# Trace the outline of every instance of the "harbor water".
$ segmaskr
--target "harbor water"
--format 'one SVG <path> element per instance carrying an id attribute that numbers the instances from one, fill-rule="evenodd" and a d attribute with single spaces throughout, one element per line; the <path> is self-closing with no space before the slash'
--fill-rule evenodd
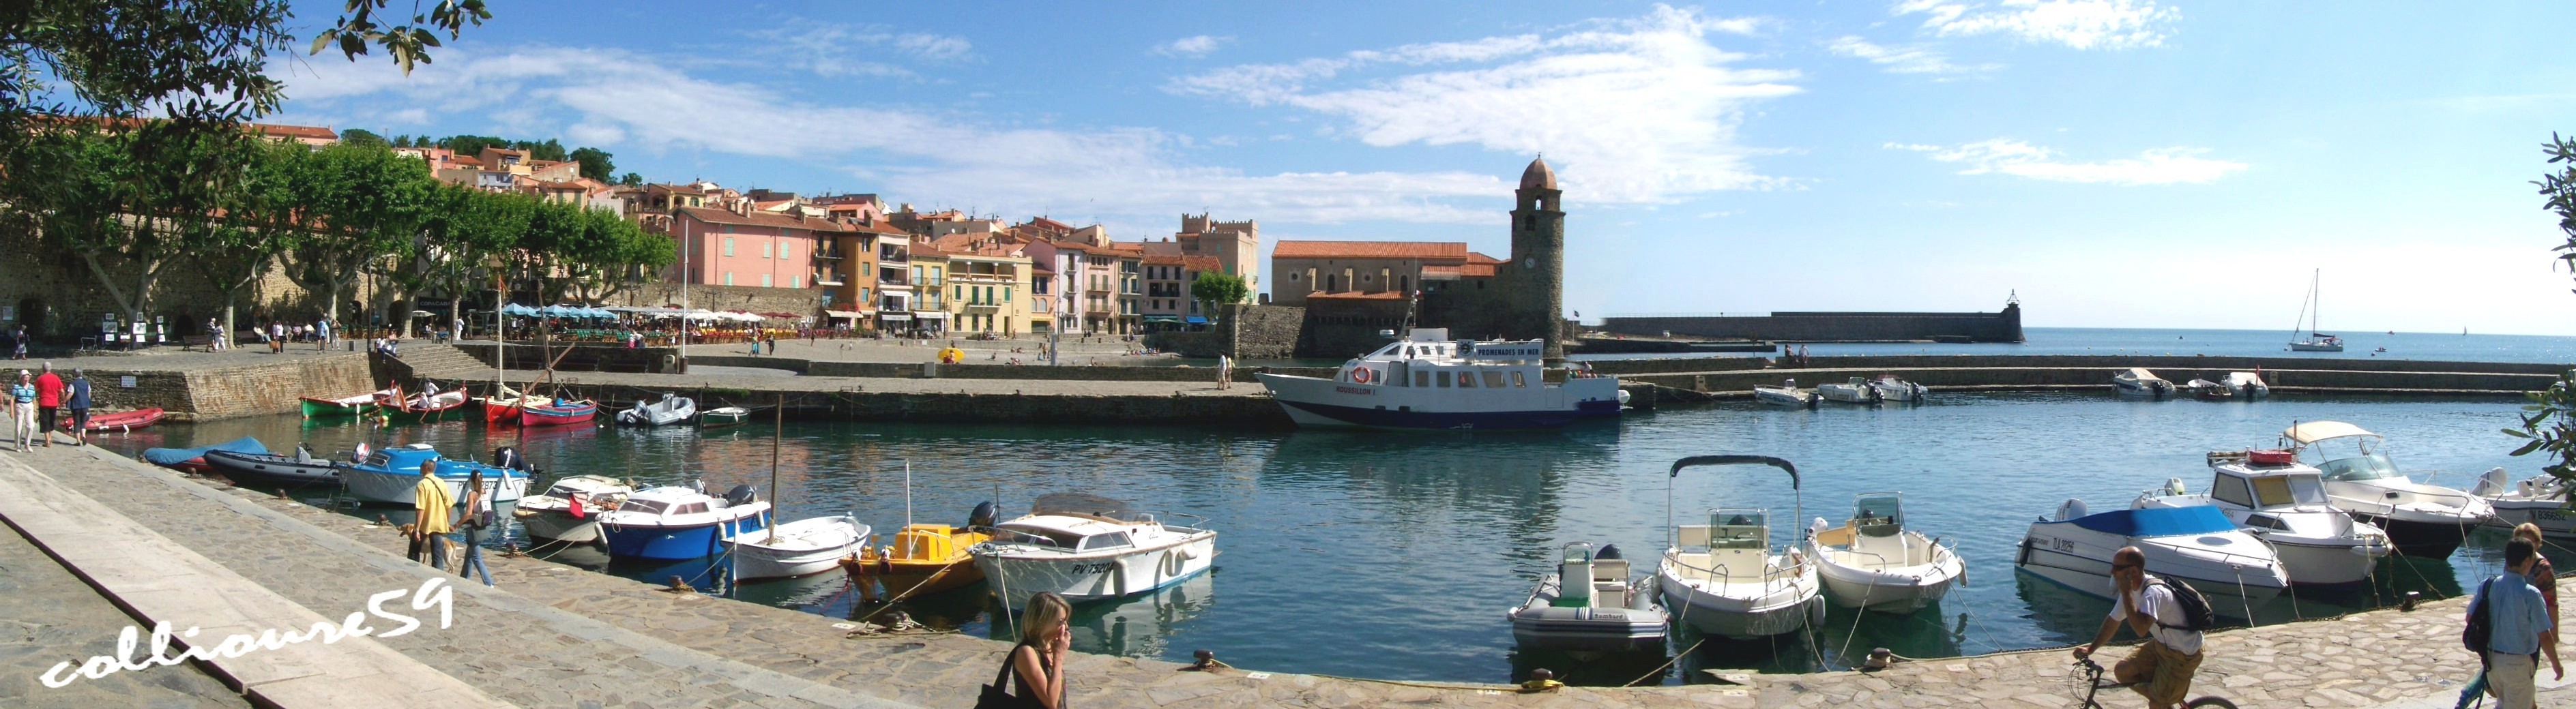
<path id="1" fill-rule="evenodd" d="M 1154 596 L 1076 608 L 1076 649 L 1186 662 L 1197 648 L 1249 669 L 1410 680 L 1504 681 L 1545 666 L 1580 684 L 1619 684 L 1651 674 L 1668 656 L 1577 658 L 1515 652 L 1506 619 L 1567 542 L 1617 543 L 1644 573 L 1664 544 L 1669 481 L 1674 513 L 1686 522 L 1719 505 L 1773 509 L 1774 540 L 1790 541 L 1808 518 L 1843 519 L 1857 493 L 1903 491 L 1911 527 L 1958 545 L 1969 581 L 1936 606 L 1911 616 L 1833 612 L 1811 632 L 1764 643 L 1711 639 L 1648 682 L 1706 681 L 1702 668 L 1802 671 L 1850 666 L 1878 646 L 1917 659 L 2064 644 L 2090 636 L 2109 604 L 2016 575 L 2010 561 L 2028 523 L 2073 496 L 2105 511 L 2178 477 L 2197 492 L 2208 484 L 2204 452 L 2268 445 L 2293 421 L 2344 420 L 2387 436 L 2396 462 L 2420 479 L 2460 488 L 2491 466 L 2530 476 L 2540 463 L 2508 456 L 2518 400 L 2282 397 L 2254 402 L 2145 401 L 2090 394 L 1951 394 L 1911 408 L 1780 410 L 1741 405 L 1673 408 L 1546 434 L 1242 432 L 1212 428 L 890 424 L 810 421 L 785 423 L 779 499 L 786 519 L 848 512 L 885 534 L 906 522 L 904 462 L 911 463 L 910 519 L 960 524 L 976 502 L 997 498 L 1007 520 L 1044 492 L 1085 491 L 1126 499 L 1141 509 L 1200 515 L 1219 533 L 1216 572 Z M 519 445 L 552 474 L 608 474 L 647 483 L 768 484 L 773 442 L 769 422 L 721 430 L 574 428 L 521 432 L 464 422 L 380 428 L 277 417 L 158 427 L 103 439 L 127 453 L 256 435 L 274 449 L 305 441 L 318 453 L 426 441 L 452 456 L 489 457 L 495 445 Z M 2390 603 L 2408 590 L 2445 598 L 2498 569 L 2501 534 L 2481 533 L 2450 560 L 2392 559 L 2366 588 L 2293 593 L 2254 611 L 2262 623 L 2327 616 Z M 547 550 L 557 560 L 657 583 L 675 577 L 740 598 L 849 619 L 869 614 L 838 574 L 730 587 L 708 561 L 655 565 L 612 564 L 590 549 Z M 968 633 L 1003 635 L 979 588 L 903 604 L 916 620 Z M 1694 468 L 1668 480 L 1672 460 L 1705 453 L 1760 453 L 1794 460 L 1805 474 L 1803 490 L 1769 467 Z M 399 509 L 347 508 L 367 520 Z M 1672 651 L 1701 640 L 1683 633 Z M 315 490 L 297 497 L 330 503 Z"/>

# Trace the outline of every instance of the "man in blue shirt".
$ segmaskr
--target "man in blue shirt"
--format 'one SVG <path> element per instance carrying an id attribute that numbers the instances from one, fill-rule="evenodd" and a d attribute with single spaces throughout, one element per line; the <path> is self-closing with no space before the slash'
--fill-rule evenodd
<path id="1" fill-rule="evenodd" d="M 2535 705 L 2535 678 L 2542 635 L 2553 626 L 2540 591 L 2529 583 L 2525 576 L 2538 554 L 2530 541 L 2517 538 L 2507 543 L 2505 556 L 2509 572 L 2482 584 L 2469 608 L 2488 614 L 2491 630 L 2488 642 L 2486 679 L 2489 693 L 2496 697 L 2498 709 L 2532 709 Z M 2561 679 L 2565 671 L 2553 661 L 2553 669 Z"/>

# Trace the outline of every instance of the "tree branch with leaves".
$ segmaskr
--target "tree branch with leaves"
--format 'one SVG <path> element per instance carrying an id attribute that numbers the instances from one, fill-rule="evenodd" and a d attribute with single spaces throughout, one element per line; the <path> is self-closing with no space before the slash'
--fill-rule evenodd
<path id="1" fill-rule="evenodd" d="M 2527 392 L 2519 428 L 2503 428 L 2503 434 L 2527 440 L 2510 455 L 2546 454 L 2547 462 L 2541 470 L 2557 480 L 2576 483 L 2576 370 L 2570 370 L 2543 391 Z M 2556 259 L 2569 266 L 2571 273 L 2576 273 L 2576 139 L 2553 133 L 2551 141 L 2541 146 L 2552 170 L 2533 183 L 2544 198 L 2544 208 L 2557 214 L 2565 241 L 2553 249 Z"/>

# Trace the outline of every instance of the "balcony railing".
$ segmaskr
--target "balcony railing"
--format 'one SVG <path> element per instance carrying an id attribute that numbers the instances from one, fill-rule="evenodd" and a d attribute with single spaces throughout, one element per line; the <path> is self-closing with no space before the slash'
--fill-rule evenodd
<path id="1" fill-rule="evenodd" d="M 908 251 L 887 249 L 879 251 L 879 258 L 880 262 L 895 263 L 909 262 Z"/>
<path id="2" fill-rule="evenodd" d="M 899 271 L 879 271 L 878 283 L 882 285 L 895 286 L 907 286 L 912 285 L 909 276 Z"/>

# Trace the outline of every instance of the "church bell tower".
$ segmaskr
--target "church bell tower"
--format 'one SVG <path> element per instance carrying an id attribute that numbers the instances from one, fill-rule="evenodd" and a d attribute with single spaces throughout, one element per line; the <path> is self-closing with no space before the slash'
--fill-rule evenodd
<path id="1" fill-rule="evenodd" d="M 1556 361 L 1564 357 L 1563 250 L 1565 242 L 1564 218 L 1555 174 L 1542 158 L 1529 163 L 1516 190 L 1516 207 L 1512 212 L 1511 260 L 1498 268 L 1499 281 L 1506 289 L 1506 312 L 1499 313 L 1502 336 L 1512 339 L 1543 338 L 1546 342 L 1545 358 Z"/>

